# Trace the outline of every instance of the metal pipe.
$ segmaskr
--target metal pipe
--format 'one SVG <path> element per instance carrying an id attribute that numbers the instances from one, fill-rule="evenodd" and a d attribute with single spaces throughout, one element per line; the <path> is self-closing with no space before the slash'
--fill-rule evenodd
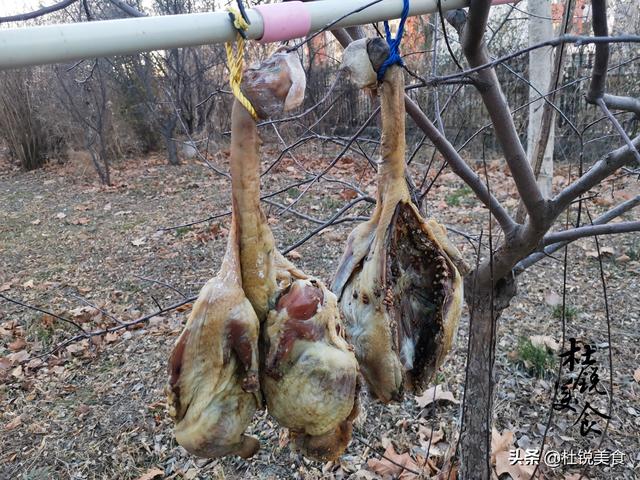
<path id="1" fill-rule="evenodd" d="M 133 54 L 144 51 L 161 50 L 207 44 L 222 43 L 234 40 L 236 33 L 226 12 L 216 12 L 148 17 L 4 29 L 0 29 L 0 70 L 43 64 L 68 62 L 88 58 Z M 349 27 L 401 17 L 403 0 L 383 0 L 367 7 L 373 0 L 321 0 L 304 4 L 312 18 L 310 32 L 318 31 L 334 20 L 365 6 L 362 11 L 350 15 L 335 24 L 334 28 Z M 264 29 L 263 18 L 255 9 L 247 10 L 251 24 L 246 36 L 250 39 L 261 39 Z M 437 11 L 437 0 L 411 0 L 409 16 L 422 15 Z M 449 10 L 468 6 L 468 0 L 441 0 L 442 10 Z"/>

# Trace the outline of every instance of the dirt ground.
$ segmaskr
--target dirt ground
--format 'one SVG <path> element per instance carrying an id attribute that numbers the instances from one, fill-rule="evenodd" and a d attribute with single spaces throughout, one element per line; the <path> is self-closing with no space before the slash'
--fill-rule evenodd
<path id="1" fill-rule="evenodd" d="M 369 400 L 365 392 L 352 443 L 339 462 L 323 464 L 307 460 L 290 451 L 286 434 L 264 411 L 258 414 L 250 428 L 263 447 L 252 460 L 228 459 L 211 461 L 194 458 L 176 444 L 164 401 L 167 357 L 189 311 L 184 309 L 155 317 L 141 326 L 70 345 L 54 355 L 42 356 L 76 329 L 51 315 L 66 317 L 90 330 L 137 318 L 194 294 L 218 268 L 225 246 L 228 217 L 167 231 L 159 230 L 225 212 L 229 205 L 229 181 L 193 161 L 180 167 L 168 167 L 160 157 L 121 164 L 114 170 L 114 187 L 99 187 L 90 172 L 70 163 L 25 174 L 3 164 L 0 173 L 0 294 L 50 312 L 37 312 L 0 299 L 0 479 L 254 478 L 259 479 L 310 478 L 380 478 L 379 454 L 391 447 L 422 465 L 428 447 L 431 464 L 438 469 L 457 435 L 469 317 L 465 310 L 453 351 L 436 380 L 443 390 L 451 392 L 455 401 L 440 400 L 421 407 L 426 401 L 409 395 L 402 404 L 383 406 Z M 598 436 L 581 437 L 577 414 L 555 411 L 546 443 L 557 450 L 608 449 L 625 453 L 624 462 L 612 468 L 600 466 L 587 469 L 585 479 L 640 479 L 640 335 L 638 327 L 640 312 L 640 239 L 636 234 L 600 238 L 611 322 L 609 342 L 599 266 L 593 240 L 580 240 L 569 249 L 567 338 L 575 336 L 596 345 L 601 386 L 613 392 L 613 414 L 602 446 Z M 562 291 L 562 251 L 553 259 L 545 259 L 518 278 L 519 295 L 505 312 L 499 324 L 496 375 L 495 426 L 500 433 L 511 432 L 519 448 L 539 448 L 551 408 L 556 366 L 539 379 L 515 360 L 519 339 L 541 334 L 561 342 L 562 330 L 554 300 Z M 488 215 L 451 174 L 443 175 L 430 195 L 429 212 L 448 225 L 477 235 L 480 220 Z M 353 222 L 346 222 L 328 229 L 295 250 L 292 258 L 301 267 L 329 282 Z M 316 218 L 327 219 L 345 203 L 350 194 L 340 184 L 320 182 L 296 208 Z M 277 217 L 278 207 L 267 207 L 279 246 L 288 246 L 317 226 L 290 213 Z M 365 162 L 346 159 L 333 174 L 348 179 L 355 177 L 372 193 L 372 177 Z M 266 177 L 263 188 L 271 192 L 303 175 L 290 160 L 278 167 L 280 175 Z M 493 163 L 490 172 L 500 198 L 508 198 L 512 191 L 506 171 Z M 542 478 L 578 478 L 576 465 L 541 469 Z M 638 194 L 636 180 L 616 182 L 616 200 Z M 592 210 L 594 214 L 612 204 L 610 184 Z M 273 198 L 286 205 L 303 190 L 299 186 Z M 471 261 L 472 248 L 461 236 L 451 236 Z M 357 207 L 350 215 L 366 215 L 370 207 Z M 226 169 L 224 154 L 212 160 Z M 399 478 L 417 478 L 404 469 Z M 614 369 L 609 371 L 609 345 Z"/>

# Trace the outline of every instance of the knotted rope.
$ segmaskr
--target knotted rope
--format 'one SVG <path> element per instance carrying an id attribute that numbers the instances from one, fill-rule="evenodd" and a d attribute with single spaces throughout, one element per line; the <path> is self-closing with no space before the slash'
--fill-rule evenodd
<path id="1" fill-rule="evenodd" d="M 246 36 L 244 32 L 248 29 L 249 24 L 237 9 L 229 7 L 229 15 L 237 32 L 236 41 L 236 48 L 234 53 L 233 45 L 229 42 L 225 43 L 227 59 L 227 64 L 230 71 L 230 75 L 229 82 L 233 93 L 235 97 L 245 108 L 256 121 L 258 118 L 258 114 L 246 96 L 242 92 L 240 87 L 243 75 L 244 67 L 244 49 Z"/>
<path id="2" fill-rule="evenodd" d="M 391 33 L 388 21 L 384 21 L 384 25 L 386 37 L 386 40 L 390 50 L 389 55 L 383 64 L 382 64 L 377 73 L 377 80 L 381 82 L 388 67 L 395 64 L 404 65 L 403 61 L 400 55 L 399 47 L 403 36 L 405 23 L 409 12 L 409 0 L 403 0 L 403 8 L 400 21 L 395 39 L 393 39 Z"/>

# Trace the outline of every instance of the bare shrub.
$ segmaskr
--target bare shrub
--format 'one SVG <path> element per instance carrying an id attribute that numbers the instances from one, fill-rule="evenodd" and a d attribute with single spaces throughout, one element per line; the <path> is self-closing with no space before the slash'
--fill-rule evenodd
<path id="1" fill-rule="evenodd" d="M 0 138 L 7 144 L 11 157 L 17 161 L 25 170 L 32 170 L 40 167 L 56 155 L 61 158 L 65 143 L 65 136 L 62 128 L 56 120 L 57 116 L 50 112 L 52 105 L 47 96 L 43 79 L 42 71 L 34 69 L 23 69 L 14 71 L 2 72 L 0 78 Z"/>

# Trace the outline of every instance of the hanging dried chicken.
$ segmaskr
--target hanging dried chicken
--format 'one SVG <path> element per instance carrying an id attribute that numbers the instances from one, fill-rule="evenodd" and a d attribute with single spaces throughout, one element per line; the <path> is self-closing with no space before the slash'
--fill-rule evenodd
<path id="1" fill-rule="evenodd" d="M 447 238 L 445 230 L 434 220 L 425 221 L 411 200 L 405 177 L 405 129 L 404 84 L 402 69 L 396 65 L 388 66 L 381 85 L 377 84 L 376 73 L 388 55 L 388 45 L 381 39 L 363 39 L 352 43 L 344 52 L 343 67 L 360 88 L 379 88 L 381 100 L 382 130 L 382 157 L 378 169 L 377 204 L 370 220 L 358 226 L 349 236 L 346 249 L 335 277 L 332 290 L 338 295 L 347 330 L 347 337 L 354 347 L 361 370 L 373 394 L 384 402 L 401 399 L 404 389 L 415 391 L 423 390 L 451 347 L 461 312 L 462 296 L 462 279 L 454 263 L 464 264 L 460 254 Z"/>
<path id="2" fill-rule="evenodd" d="M 263 272 L 272 272 L 273 268 L 263 268 L 260 263 L 268 257 L 260 257 L 261 238 L 272 241 L 270 231 L 266 236 L 261 229 L 264 218 L 257 204 L 252 203 L 254 193 L 259 194 L 259 180 L 253 171 L 249 176 L 243 173 L 243 159 L 236 147 L 231 166 L 233 177 L 233 200 L 231 225 L 226 252 L 220 272 L 203 287 L 185 327 L 175 346 L 170 359 L 168 396 L 169 412 L 176 422 L 175 432 L 178 443 L 195 455 L 213 458 L 228 455 L 238 455 L 245 458 L 252 456 L 259 448 L 258 440 L 244 434 L 255 411 L 264 405 L 259 383 L 259 353 L 260 321 L 243 288 L 243 280 L 252 293 L 265 280 Z M 281 88 L 295 92 L 285 67 L 280 70 L 280 62 L 270 61 L 263 70 L 248 71 L 246 79 L 251 89 L 253 105 L 265 116 L 282 107 L 280 99 L 273 96 L 270 89 Z M 234 121 L 232 137 L 234 144 L 246 142 L 244 147 L 257 153 L 257 137 L 253 120 L 248 131 L 244 132 L 242 122 Z M 255 235 L 257 250 L 247 246 L 248 239 Z M 246 164 L 257 168 L 257 159 L 249 155 Z M 244 257 L 240 252 L 244 241 Z"/>
<path id="3" fill-rule="evenodd" d="M 358 371 L 356 359 L 342 335 L 336 297 L 323 283 L 304 274 L 283 257 L 275 247 L 273 236 L 260 207 L 259 144 L 256 122 L 245 108 L 237 101 L 233 105 L 231 160 L 233 207 L 237 214 L 240 236 L 240 258 L 243 288 L 261 322 L 262 360 L 261 385 L 269 412 L 283 426 L 289 428 L 291 436 L 305 455 L 322 460 L 334 459 L 343 452 L 351 438 L 351 423 L 357 412 L 356 394 Z M 304 91 L 305 75 L 295 53 L 277 53 L 259 67 L 246 71 L 242 89 L 262 118 L 301 104 Z"/>

